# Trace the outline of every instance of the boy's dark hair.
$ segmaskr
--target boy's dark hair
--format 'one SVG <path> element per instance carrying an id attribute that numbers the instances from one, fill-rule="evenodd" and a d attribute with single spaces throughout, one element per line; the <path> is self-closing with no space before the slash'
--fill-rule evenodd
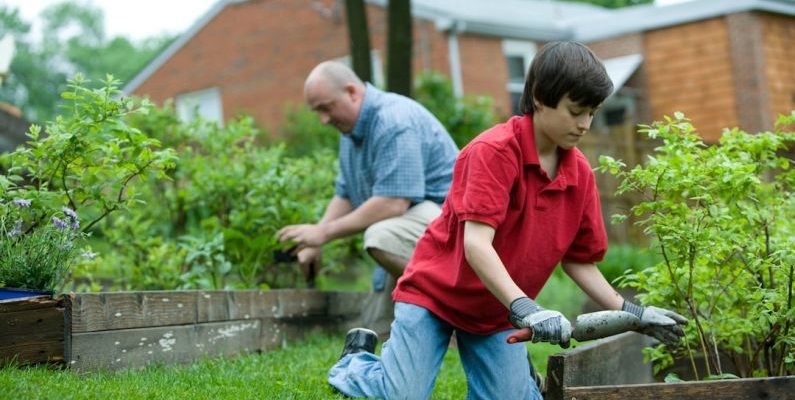
<path id="1" fill-rule="evenodd" d="M 613 85 L 601 61 L 596 57 L 592 51 L 582 44 L 575 42 L 551 42 L 542 47 L 533 60 L 529 70 L 520 103 L 522 114 L 533 114 L 535 110 L 534 99 L 548 107 L 556 107 L 561 99 L 568 94 L 569 98 L 579 105 L 594 108 L 598 106 L 612 93 Z"/>

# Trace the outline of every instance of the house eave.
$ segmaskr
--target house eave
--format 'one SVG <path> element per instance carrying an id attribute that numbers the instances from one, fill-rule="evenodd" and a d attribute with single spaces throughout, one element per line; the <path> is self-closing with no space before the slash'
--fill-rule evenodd
<path id="1" fill-rule="evenodd" d="M 218 0 L 208 11 L 170 45 L 150 62 L 131 79 L 122 89 L 124 95 L 130 95 L 135 92 L 138 88 L 186 44 L 228 5 L 242 3 L 248 0 Z"/>
<path id="2" fill-rule="evenodd" d="M 573 39 L 579 41 L 587 43 L 625 35 L 660 29 L 678 25 L 710 19 L 743 12 L 758 11 L 784 15 L 795 16 L 795 2 L 779 0 L 696 0 L 666 6 L 644 5 L 615 10 L 613 15 L 585 19 L 578 21 L 572 21 L 573 29 Z"/>

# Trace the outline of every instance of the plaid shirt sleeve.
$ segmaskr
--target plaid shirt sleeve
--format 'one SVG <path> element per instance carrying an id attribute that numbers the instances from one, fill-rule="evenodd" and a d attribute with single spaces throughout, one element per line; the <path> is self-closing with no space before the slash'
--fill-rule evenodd
<path id="1" fill-rule="evenodd" d="M 372 194 L 379 196 L 408 198 L 415 202 L 423 201 L 425 191 L 425 185 L 424 166 L 420 139 L 418 134 L 408 129 L 382 136 L 373 166 L 376 176 Z"/>

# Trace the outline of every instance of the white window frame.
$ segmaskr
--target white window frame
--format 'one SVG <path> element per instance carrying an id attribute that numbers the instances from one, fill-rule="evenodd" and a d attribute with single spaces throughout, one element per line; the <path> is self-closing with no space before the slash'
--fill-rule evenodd
<path id="1" fill-rule="evenodd" d="M 521 57 L 523 60 L 523 78 L 521 82 L 517 81 L 511 81 L 508 75 L 508 82 L 506 82 L 506 89 L 509 95 L 517 94 L 521 97 L 524 87 L 525 79 L 531 63 L 537 51 L 538 47 L 536 43 L 531 41 L 509 40 L 502 40 L 502 46 L 503 54 L 506 60 L 510 57 Z"/>
<path id="2" fill-rule="evenodd" d="M 224 124 L 222 100 L 220 88 L 215 87 L 204 89 L 180 94 L 175 97 L 175 106 L 178 118 L 185 123 L 189 123 L 194 121 L 198 117 L 205 121 L 215 122 L 221 128 Z"/>

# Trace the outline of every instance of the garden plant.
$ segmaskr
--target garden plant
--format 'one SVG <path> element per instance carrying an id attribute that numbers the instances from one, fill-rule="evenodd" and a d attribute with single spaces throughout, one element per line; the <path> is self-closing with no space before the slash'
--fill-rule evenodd
<path id="1" fill-rule="evenodd" d="M 637 288 L 644 303 L 669 305 L 690 319 L 685 340 L 673 347 L 658 346 L 646 352 L 657 370 L 666 369 L 677 359 L 689 359 L 696 379 L 712 378 L 792 375 L 795 371 L 795 311 L 793 307 L 795 256 L 795 171 L 792 167 L 795 134 L 788 130 L 795 120 L 794 115 L 779 117 L 776 131 L 751 134 L 735 129 L 724 131 L 719 143 L 707 145 L 700 140 L 691 122 L 680 113 L 641 130 L 651 138 L 663 142 L 642 165 L 629 169 L 621 161 L 602 156 L 599 169 L 617 176 L 621 181 L 616 194 L 635 194 L 642 198 L 631 210 L 653 242 L 653 248 L 661 257 L 660 263 L 626 277 L 624 284 Z M 614 219 L 622 221 L 627 215 L 617 215 Z"/>
<path id="2" fill-rule="evenodd" d="M 148 177 L 161 180 L 175 160 L 173 150 L 159 150 L 160 144 L 126 122 L 127 115 L 146 112 L 152 107 L 148 102 L 119 97 L 118 82 L 111 75 L 97 88 L 90 88 L 81 76 L 77 75 L 62 96 L 66 102 L 63 114 L 47 124 L 44 130 L 38 125 L 31 126 L 28 133 L 30 142 L 1 158 L 7 173 L 0 176 L 0 239 L 0 281 L 3 285 L 46 290 L 59 289 L 69 277 L 69 268 L 81 255 L 90 253 L 75 250 L 79 240 L 98 223 L 114 212 L 128 210 L 139 204 L 142 198 L 131 188 L 136 180 Z"/>

